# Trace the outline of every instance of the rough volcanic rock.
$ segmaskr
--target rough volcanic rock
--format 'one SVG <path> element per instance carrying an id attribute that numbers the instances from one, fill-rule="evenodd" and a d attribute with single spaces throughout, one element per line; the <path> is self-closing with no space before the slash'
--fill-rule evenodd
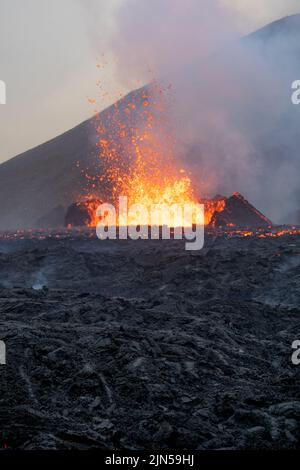
<path id="1" fill-rule="evenodd" d="M 210 224 L 215 227 L 219 227 L 231 225 L 239 227 L 260 228 L 264 228 L 272 226 L 272 222 L 252 205 L 239 193 L 235 193 L 230 197 L 225 200 L 225 208 L 220 212 L 215 212 Z"/>
<path id="2" fill-rule="evenodd" d="M 91 232 L 77 237 L 70 231 L 64 240 L 58 235 L 43 239 L 0 240 L 0 338 L 7 343 L 7 365 L 0 368 L 1 380 L 0 414 L 1 418 L 2 446 L 20 449 L 179 449 L 257 449 L 300 448 L 300 368 L 292 365 L 292 342 L 300 337 L 299 236 L 286 236 L 279 238 L 234 238 L 207 236 L 203 250 L 196 252 L 186 252 L 182 241 L 99 241 Z"/>
<path id="3" fill-rule="evenodd" d="M 96 220 L 96 212 L 98 207 L 101 203 L 100 199 L 89 199 L 84 201 L 74 203 L 70 205 L 65 216 L 64 220 L 64 224 L 67 228 L 69 226 L 73 227 L 88 226 L 92 226 L 94 221 Z"/>

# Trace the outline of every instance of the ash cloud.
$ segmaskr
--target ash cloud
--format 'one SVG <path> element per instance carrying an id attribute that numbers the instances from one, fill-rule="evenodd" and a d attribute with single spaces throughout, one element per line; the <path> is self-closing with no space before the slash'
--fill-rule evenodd
<path id="1" fill-rule="evenodd" d="M 116 20 L 116 32 L 111 41 L 111 46 L 118 59 L 119 75 L 129 85 L 142 78 L 146 83 L 153 75 L 173 84 L 173 93 L 169 108 L 178 139 L 178 158 L 192 170 L 200 194 L 229 193 L 239 191 L 276 222 L 286 218 L 288 213 L 300 206 L 298 185 L 300 170 L 298 154 L 299 142 L 297 132 L 300 121 L 300 108 L 296 109 L 291 103 L 291 82 L 297 78 L 297 59 L 300 19 L 296 16 L 284 20 L 246 38 L 240 38 L 235 14 L 224 2 L 191 0 L 187 3 L 180 0 L 127 0 L 119 11 Z"/>

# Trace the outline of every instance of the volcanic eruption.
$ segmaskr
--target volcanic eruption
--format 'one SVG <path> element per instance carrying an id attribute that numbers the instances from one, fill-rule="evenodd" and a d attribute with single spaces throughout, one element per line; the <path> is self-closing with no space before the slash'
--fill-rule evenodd
<path id="1" fill-rule="evenodd" d="M 101 188 L 109 186 L 111 190 L 109 201 L 116 204 L 118 197 L 126 197 L 130 205 L 142 205 L 148 209 L 157 206 L 173 207 L 189 205 L 196 214 L 196 204 L 204 203 L 204 224 L 213 227 L 242 227 L 265 228 L 272 226 L 271 221 L 257 210 L 237 192 L 228 198 L 220 195 L 213 198 L 201 198 L 202 181 L 193 182 L 193 175 L 181 166 L 175 156 L 178 145 L 174 132 L 169 124 L 165 91 L 158 82 L 155 82 L 141 93 L 139 106 L 134 96 L 132 101 L 128 101 L 123 109 L 116 104 L 109 125 L 101 120 L 101 114 L 95 116 L 95 128 L 102 172 L 98 177 L 85 176 L 92 184 L 93 193 L 83 202 L 75 202 L 68 209 L 65 219 L 65 227 L 80 225 L 96 226 L 99 219 L 96 215 L 98 198 L 93 195 L 99 194 L 101 200 L 106 199 Z M 179 214 L 174 212 L 172 221 L 162 215 L 160 225 L 182 226 L 186 223 Z M 137 223 L 141 225 L 148 225 L 149 221 L 140 214 Z M 119 220 L 119 224 L 123 225 L 125 221 Z M 195 216 L 192 223 L 197 223 Z M 113 125 L 114 133 L 110 132 Z"/>

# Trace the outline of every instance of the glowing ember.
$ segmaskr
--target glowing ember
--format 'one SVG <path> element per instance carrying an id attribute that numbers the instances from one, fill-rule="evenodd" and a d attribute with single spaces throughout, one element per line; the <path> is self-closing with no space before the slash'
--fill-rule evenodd
<path id="1" fill-rule="evenodd" d="M 211 223 L 212 219 L 216 212 L 221 212 L 224 210 L 226 203 L 226 198 L 215 198 L 215 199 L 203 201 L 205 208 L 205 225 L 207 225 Z"/>
<path id="2" fill-rule="evenodd" d="M 136 94 L 132 93 L 132 101 L 122 102 L 117 103 L 111 116 L 110 129 L 102 123 L 97 122 L 96 127 L 101 162 L 104 166 L 104 172 L 99 178 L 98 185 L 110 185 L 112 194 L 112 202 L 116 204 L 119 197 L 125 195 L 128 199 L 128 206 L 143 204 L 150 213 L 153 205 L 180 206 L 188 205 L 193 213 L 193 222 L 196 223 L 196 206 L 198 202 L 193 189 L 191 179 L 184 169 L 178 167 L 175 157 L 175 152 L 176 143 L 166 118 L 164 95 L 163 91 L 155 82 L 151 88 L 145 89 L 138 102 Z M 172 220 L 161 218 L 160 225 L 183 226 L 185 222 L 181 215 L 174 210 Z M 148 222 L 141 216 L 137 223 L 142 225 Z M 117 135 L 117 139 L 112 136 L 111 127 Z M 210 222 L 211 214 L 206 221 Z M 127 220 L 128 225 L 133 221 Z M 135 217 L 134 224 L 138 221 Z M 122 225 L 122 219 L 118 223 Z"/>
<path id="3" fill-rule="evenodd" d="M 188 206 L 192 214 L 192 222 L 217 227 L 225 226 L 229 229 L 271 227 L 272 223 L 237 192 L 229 198 L 217 196 L 213 199 L 198 199 L 190 174 L 180 164 L 177 156 L 180 146 L 174 137 L 174 133 L 169 123 L 166 101 L 166 91 L 156 81 L 151 85 L 135 91 L 125 97 L 103 112 L 95 115 L 95 128 L 99 152 L 98 171 L 89 176 L 89 169 L 82 170 L 86 178 L 88 189 L 85 203 L 89 214 L 85 222 L 86 227 L 96 226 L 100 219 L 96 215 L 97 205 L 88 201 L 92 201 L 96 198 L 113 204 L 117 209 L 120 197 L 127 198 L 127 207 L 138 207 L 133 216 L 116 218 L 119 225 L 149 225 L 148 214 L 153 214 L 153 206 L 160 206 L 159 221 L 150 219 L 150 225 L 166 225 L 175 227 L 190 225 L 191 221 L 190 213 L 185 219 L 183 209 Z M 204 221 L 197 219 L 199 215 L 198 207 L 199 203 L 205 204 Z M 197 179 L 197 188 L 200 194 L 202 188 L 202 182 Z M 146 207 L 147 211 L 139 210 L 138 206 Z M 90 99 L 91 104 L 95 104 L 96 100 Z"/>

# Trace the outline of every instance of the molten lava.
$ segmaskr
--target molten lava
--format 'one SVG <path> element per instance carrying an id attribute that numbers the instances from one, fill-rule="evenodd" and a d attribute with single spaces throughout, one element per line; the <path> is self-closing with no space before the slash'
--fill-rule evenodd
<path id="1" fill-rule="evenodd" d="M 95 127 L 99 152 L 99 175 L 94 173 L 91 177 L 85 169 L 84 171 L 89 187 L 86 203 L 88 215 L 85 226 L 96 226 L 99 220 L 96 214 L 97 206 L 92 202 L 97 198 L 113 204 L 117 209 L 120 196 L 127 199 L 128 207 L 137 206 L 147 207 L 147 211 L 138 211 L 134 218 L 117 219 L 118 225 L 149 225 L 149 217 L 144 215 L 153 213 L 153 206 L 164 206 L 172 210 L 160 213 L 159 225 L 180 226 L 190 225 L 191 217 L 185 220 L 184 207 L 188 206 L 192 213 L 192 223 L 210 225 L 216 228 L 221 227 L 235 228 L 247 227 L 266 228 L 273 224 L 238 193 L 229 198 L 218 196 L 213 199 L 198 199 L 191 176 L 179 163 L 178 152 L 180 146 L 175 137 L 175 133 L 169 123 L 165 91 L 155 82 L 151 85 L 132 93 L 116 103 L 104 113 L 95 115 Z M 199 203 L 204 204 L 204 220 L 199 218 Z M 197 189 L 200 193 L 202 189 L 202 182 L 197 179 Z M 150 216 L 150 225 L 157 225 Z M 181 211 L 175 210 L 180 206 Z"/>
<path id="2" fill-rule="evenodd" d="M 163 90 L 155 82 L 151 88 L 145 89 L 141 100 L 137 103 L 136 94 L 132 94 L 132 101 L 116 103 L 108 125 L 97 121 L 95 126 L 98 137 L 99 158 L 105 169 L 95 186 L 111 185 L 112 201 L 115 205 L 120 196 L 127 197 L 129 207 L 136 204 L 146 206 L 150 214 L 153 205 L 179 206 L 189 205 L 193 214 L 193 223 L 196 223 L 196 206 L 199 202 L 196 197 L 190 176 L 185 170 L 179 167 L 175 157 L 177 144 L 168 122 Z M 173 220 L 161 220 L 161 225 L 185 225 L 185 220 L 174 212 Z M 138 222 L 142 225 L 147 223 L 142 216 Z M 208 213 L 206 224 L 210 221 L 212 215 Z M 117 134 L 117 138 L 112 136 Z"/>
<path id="3" fill-rule="evenodd" d="M 222 197 L 216 197 L 216 198 L 208 200 L 204 200 L 202 201 L 204 205 L 205 209 L 205 225 L 209 225 L 211 222 L 215 214 L 224 210 L 226 205 L 226 198 Z"/>

